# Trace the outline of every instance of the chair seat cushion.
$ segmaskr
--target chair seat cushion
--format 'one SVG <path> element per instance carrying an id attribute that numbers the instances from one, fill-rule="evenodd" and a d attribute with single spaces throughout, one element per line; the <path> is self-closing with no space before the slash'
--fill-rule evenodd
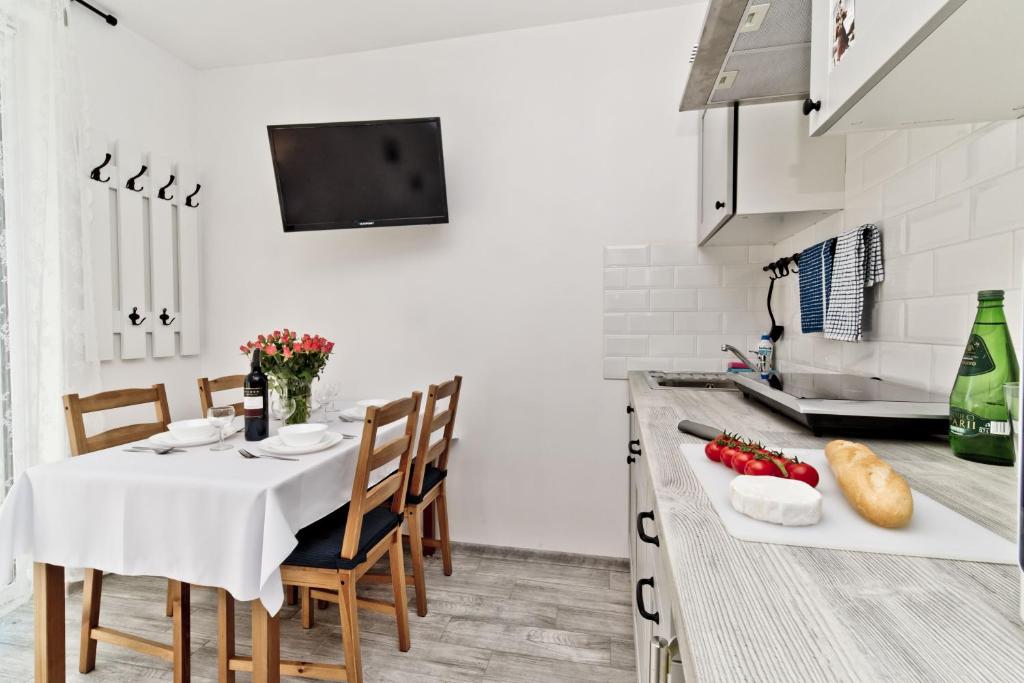
<path id="1" fill-rule="evenodd" d="M 368 552 L 402 522 L 402 516 L 391 511 L 389 502 L 365 513 L 360 538 L 360 546 L 354 558 L 346 559 L 340 556 L 341 547 L 349 514 L 349 504 L 345 505 L 310 525 L 300 530 L 297 535 L 298 544 L 283 563 L 285 565 L 333 569 L 351 569 L 366 561 Z"/>
<path id="2" fill-rule="evenodd" d="M 407 494 L 407 503 L 413 504 L 417 504 L 423 501 L 424 497 L 447 476 L 447 470 L 442 470 L 431 464 L 427 466 L 424 477 L 423 486 L 419 495 Z"/>

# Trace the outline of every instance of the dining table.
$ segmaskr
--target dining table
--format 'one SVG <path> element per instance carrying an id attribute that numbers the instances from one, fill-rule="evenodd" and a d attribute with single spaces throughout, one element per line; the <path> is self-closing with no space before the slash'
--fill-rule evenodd
<path id="1" fill-rule="evenodd" d="M 126 576 L 158 576 L 194 585 L 225 589 L 235 600 L 252 602 L 253 681 L 279 681 L 277 613 L 285 600 L 279 566 L 297 544 L 296 532 L 350 501 L 363 425 L 363 421 L 342 421 L 337 414 L 325 412 L 328 430 L 350 436 L 323 451 L 287 456 L 294 459 L 246 458 L 238 452 L 241 447 L 257 455 L 267 454 L 259 442 L 247 442 L 240 431 L 224 439 L 234 448 L 218 451 L 207 445 L 166 453 L 128 451 L 131 443 L 28 469 L 19 475 L 0 508 L 0 566 L 9 566 L 18 557 L 30 556 L 33 563 L 35 622 L 35 681 L 50 683 L 64 680 L 65 658 L 65 567 L 91 568 Z M 395 438 L 405 429 L 403 421 L 379 429 L 378 439 Z M 371 473 L 371 484 L 383 479 L 396 468 L 393 462 Z M 340 408 L 349 408 L 355 402 L 338 401 Z M 189 643 L 174 644 L 188 654 Z"/>

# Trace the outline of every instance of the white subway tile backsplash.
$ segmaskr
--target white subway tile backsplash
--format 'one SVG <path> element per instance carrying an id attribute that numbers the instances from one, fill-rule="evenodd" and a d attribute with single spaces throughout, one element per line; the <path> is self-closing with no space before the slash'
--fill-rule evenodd
<path id="1" fill-rule="evenodd" d="M 693 289 L 656 289 L 650 291 L 651 297 L 651 310 L 656 311 L 683 311 L 696 310 L 698 301 L 697 290 Z"/>
<path id="2" fill-rule="evenodd" d="M 964 191 L 912 211 L 906 217 L 907 252 L 917 252 L 941 246 L 958 243 L 967 239 L 970 231 L 970 214 L 971 202 L 969 192 Z"/>
<path id="3" fill-rule="evenodd" d="M 883 189 L 883 215 L 887 218 L 932 201 L 935 197 L 935 158 L 930 158 L 911 167 L 894 177 L 886 183 Z"/>
<path id="4" fill-rule="evenodd" d="M 974 188 L 974 234 L 978 236 L 1024 227 L 1024 168 L 1013 173 L 1007 174 L 982 184 Z"/>
<path id="5" fill-rule="evenodd" d="M 605 356 L 648 356 L 648 336 L 644 335 L 605 335 Z"/>
<path id="6" fill-rule="evenodd" d="M 748 261 L 748 247 L 744 246 L 708 246 L 700 248 L 699 259 L 700 264 L 717 264 L 721 265 L 732 264 L 746 264 Z"/>
<path id="7" fill-rule="evenodd" d="M 752 264 L 764 264 L 774 260 L 775 245 L 753 245 L 748 247 L 748 262 Z"/>
<path id="8" fill-rule="evenodd" d="M 682 333 L 695 334 L 718 333 L 722 331 L 722 313 L 716 312 L 675 312 L 674 317 L 674 331 L 678 334 Z"/>
<path id="9" fill-rule="evenodd" d="M 628 371 L 672 371 L 674 367 L 673 358 L 626 358 L 626 366 Z"/>
<path id="10" fill-rule="evenodd" d="M 958 124 L 960 125 L 928 126 L 909 130 L 910 163 L 912 164 L 934 153 L 942 150 L 969 135 L 972 131 L 970 124 Z"/>
<path id="11" fill-rule="evenodd" d="M 933 297 L 906 301 L 906 340 L 914 342 L 923 342 L 937 344 L 960 344 L 965 342 L 974 314 L 975 298 L 968 295 L 959 295 L 946 297 Z"/>
<path id="12" fill-rule="evenodd" d="M 615 334 L 626 333 L 628 330 L 628 322 L 627 315 L 623 313 L 606 313 L 604 316 L 604 332 L 607 334 Z"/>
<path id="13" fill-rule="evenodd" d="M 888 300 L 927 296 L 932 295 L 933 273 L 933 252 L 923 252 L 921 253 L 890 259 L 885 263 L 885 279 L 879 287 L 879 300 Z"/>
<path id="14" fill-rule="evenodd" d="M 767 332 L 770 322 L 767 312 L 727 312 L 723 314 L 723 331 L 726 333 L 761 334 Z"/>
<path id="15" fill-rule="evenodd" d="M 605 357 L 603 363 L 603 377 L 606 379 L 627 379 L 627 366 L 625 358 Z"/>
<path id="16" fill-rule="evenodd" d="M 672 267 L 633 267 L 627 269 L 626 283 L 628 288 L 672 287 L 674 283 L 674 273 Z"/>
<path id="17" fill-rule="evenodd" d="M 627 266 L 648 265 L 649 261 L 649 249 L 648 245 L 624 245 L 622 246 L 615 246 L 605 247 L 604 252 L 604 262 L 605 266 Z"/>
<path id="18" fill-rule="evenodd" d="M 644 290 L 607 290 L 604 294 L 604 311 L 609 312 L 645 311 L 650 309 L 650 296 L 648 291 Z"/>
<path id="19" fill-rule="evenodd" d="M 847 160 L 861 158 L 861 157 L 870 150 L 892 135 L 895 131 L 870 131 L 868 132 L 852 133 L 847 135 Z"/>
<path id="20" fill-rule="evenodd" d="M 761 270 L 764 264 L 756 264 L 752 265 L 727 265 L 722 267 L 722 279 L 721 284 L 726 287 L 762 287 L 766 286 L 767 280 L 767 275 Z"/>
<path id="21" fill-rule="evenodd" d="M 651 265 L 688 265 L 697 264 L 699 259 L 699 249 L 695 243 L 671 243 L 669 244 L 654 244 L 650 246 Z"/>
<path id="22" fill-rule="evenodd" d="M 659 312 L 657 313 L 632 313 L 628 315 L 628 332 L 632 334 L 669 334 L 673 332 L 673 314 L 670 312 Z"/>
<path id="23" fill-rule="evenodd" d="M 722 352 L 721 347 L 726 344 L 731 345 L 748 355 L 748 351 L 752 348 L 748 343 L 746 335 L 740 334 L 733 334 L 729 335 L 703 335 L 698 338 L 696 347 L 698 357 L 717 357 L 728 352 Z M 729 361 L 736 360 L 732 354 L 728 354 Z"/>
<path id="24" fill-rule="evenodd" d="M 885 221 L 880 225 L 883 250 L 883 259 L 887 262 L 890 258 L 898 256 L 906 253 L 906 216 L 898 218 L 890 219 Z"/>
<path id="25" fill-rule="evenodd" d="M 937 345 L 932 347 L 932 354 L 933 362 L 930 389 L 935 393 L 946 394 L 951 392 L 957 375 L 964 350 L 963 346 L 947 346 Z"/>
<path id="26" fill-rule="evenodd" d="M 879 345 L 875 342 L 866 341 L 861 343 L 842 343 L 838 344 L 840 351 L 840 367 L 843 372 L 865 376 L 877 376 L 879 371 Z"/>
<path id="27" fill-rule="evenodd" d="M 677 358 L 674 362 L 674 370 L 681 372 L 720 372 L 726 369 L 727 358 Z"/>
<path id="28" fill-rule="evenodd" d="M 936 250 L 934 254 L 934 294 L 973 293 L 983 289 L 1009 289 L 1014 287 L 1015 280 L 1013 276 L 1013 234 L 1007 233 L 973 241 Z"/>
<path id="29" fill-rule="evenodd" d="M 604 268 L 604 287 L 607 289 L 625 289 L 627 286 L 627 268 Z"/>
<path id="30" fill-rule="evenodd" d="M 905 334 L 905 303 L 901 301 L 877 301 L 865 311 L 864 336 L 865 340 L 886 341 L 898 341 L 903 339 Z"/>
<path id="31" fill-rule="evenodd" d="M 721 285 L 721 266 L 713 265 L 696 265 L 694 266 L 681 266 L 675 268 L 675 286 L 679 288 L 690 288 L 711 287 Z"/>
<path id="32" fill-rule="evenodd" d="M 649 355 L 655 357 L 672 356 L 670 357 L 689 356 L 694 356 L 697 338 L 693 335 L 650 335 Z"/>
<path id="33" fill-rule="evenodd" d="M 748 307 L 748 297 L 746 288 L 720 288 L 718 289 L 703 289 L 699 291 L 699 309 L 703 311 L 745 311 Z"/>
<path id="34" fill-rule="evenodd" d="M 845 206 L 842 227 L 826 237 L 836 236 L 849 228 L 869 223 L 880 223 L 883 216 L 883 185 L 876 185 L 852 196 L 848 194 Z M 824 220 L 820 225 L 827 224 Z"/>
<path id="35" fill-rule="evenodd" d="M 1015 122 L 1002 122 L 988 125 L 976 135 L 967 138 L 939 155 L 936 179 L 939 196 L 959 190 L 1010 170 L 1015 167 Z"/>
<path id="36" fill-rule="evenodd" d="M 908 139 L 907 132 L 901 130 L 889 136 L 869 150 L 863 156 L 863 176 L 862 187 L 869 187 L 894 175 L 905 168 L 908 162 Z"/>
<path id="37" fill-rule="evenodd" d="M 890 379 L 914 386 L 927 388 L 930 384 L 932 372 L 932 361 L 931 346 L 926 344 L 880 342 L 879 346 L 880 368 L 881 376 L 885 379 Z"/>
<path id="38" fill-rule="evenodd" d="M 767 301 L 768 287 L 762 288 L 752 288 L 748 289 L 748 310 L 753 311 L 767 311 Z M 773 291 L 773 309 L 777 308 L 774 299 L 775 295 Z M 778 318 L 778 314 L 775 316 Z"/>
<path id="39" fill-rule="evenodd" d="M 813 364 L 817 367 L 838 371 L 841 367 L 841 360 L 842 346 L 849 343 L 836 343 L 823 337 L 815 337 L 812 344 L 813 352 Z"/>

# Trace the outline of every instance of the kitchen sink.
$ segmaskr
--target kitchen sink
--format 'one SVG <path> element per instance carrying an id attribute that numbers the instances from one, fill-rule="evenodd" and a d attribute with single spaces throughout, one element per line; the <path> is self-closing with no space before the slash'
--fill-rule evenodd
<path id="1" fill-rule="evenodd" d="M 738 391 L 729 373 L 719 372 L 666 372 L 652 371 L 647 373 L 647 379 L 650 386 L 655 389 L 687 388 L 722 391 Z"/>

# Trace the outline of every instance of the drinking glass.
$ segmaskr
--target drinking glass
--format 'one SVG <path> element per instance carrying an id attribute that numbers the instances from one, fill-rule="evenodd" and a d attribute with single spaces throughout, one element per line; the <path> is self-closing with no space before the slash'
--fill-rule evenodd
<path id="1" fill-rule="evenodd" d="M 287 420 L 296 410 L 296 404 L 295 399 L 289 396 L 286 389 L 281 388 L 274 391 L 270 399 L 270 412 L 271 416 L 274 420 L 281 421 Z"/>
<path id="2" fill-rule="evenodd" d="M 1013 446 L 1016 460 L 1020 458 L 1021 425 L 1020 398 L 1020 382 L 1010 382 L 1003 385 L 1005 401 L 1009 415 L 1010 429 Z"/>
<path id="3" fill-rule="evenodd" d="M 340 393 L 340 388 L 337 383 L 331 382 L 327 382 L 320 380 L 317 384 L 316 391 L 317 397 L 317 401 L 323 409 L 325 422 L 329 420 L 328 413 L 334 411 L 334 403 Z"/>
<path id="4" fill-rule="evenodd" d="M 230 426 L 235 415 L 235 411 L 233 406 L 216 406 L 209 409 L 207 415 L 209 422 L 218 429 L 219 441 L 218 445 L 212 447 L 211 450 L 220 451 L 231 449 L 232 446 L 224 442 L 224 430 Z"/>

